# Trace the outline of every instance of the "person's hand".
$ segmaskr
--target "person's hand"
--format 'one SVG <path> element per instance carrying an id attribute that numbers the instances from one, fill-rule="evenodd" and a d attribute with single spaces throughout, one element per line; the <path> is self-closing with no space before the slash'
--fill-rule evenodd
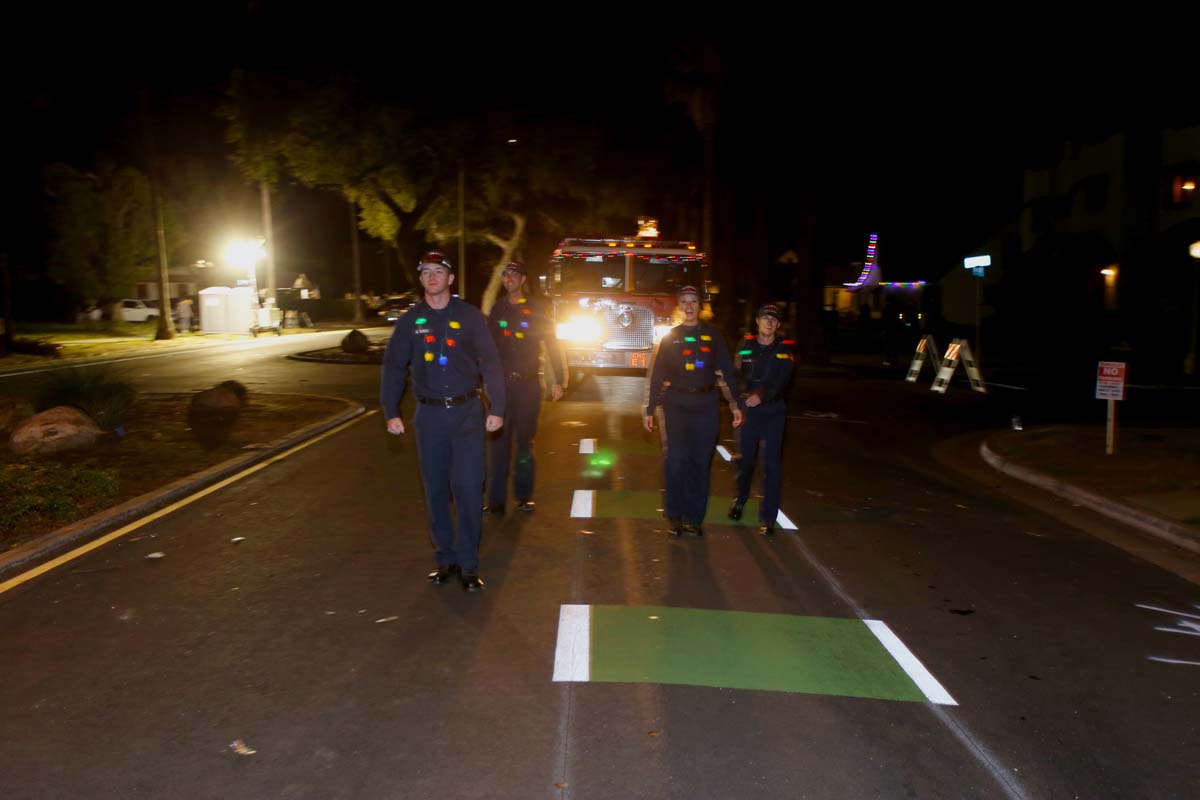
<path id="1" fill-rule="evenodd" d="M 734 408 L 732 412 L 733 419 L 732 424 L 733 428 L 736 429 L 742 425 L 744 417 L 743 413 L 740 408 Z"/>
<path id="2" fill-rule="evenodd" d="M 745 405 L 752 408 L 759 406 L 762 402 L 761 396 L 756 393 L 752 393 L 745 399 Z"/>
<path id="3" fill-rule="evenodd" d="M 563 393 L 563 388 L 561 384 L 554 384 L 552 388 L 552 401 L 558 401 L 562 399 Z"/>
<path id="4" fill-rule="evenodd" d="M 386 426 L 388 433 L 395 435 L 400 435 L 405 433 L 405 427 L 400 417 L 395 417 L 387 420 Z"/>
<path id="5" fill-rule="evenodd" d="M 644 418 L 644 427 L 647 432 L 653 432 L 655 425 L 654 415 L 645 415 Z"/>
<path id="6" fill-rule="evenodd" d="M 488 432 L 494 432 L 500 429 L 504 423 L 503 417 L 491 414 L 486 417 L 485 427 Z"/>

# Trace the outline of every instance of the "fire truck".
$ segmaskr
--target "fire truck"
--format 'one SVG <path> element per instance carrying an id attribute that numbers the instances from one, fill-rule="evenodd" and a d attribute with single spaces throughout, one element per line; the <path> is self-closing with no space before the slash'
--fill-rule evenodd
<path id="1" fill-rule="evenodd" d="M 659 240 L 656 221 L 642 218 L 636 237 L 566 238 L 558 246 L 552 255 L 548 289 L 552 300 L 557 337 L 569 368 L 573 371 L 646 370 L 653 348 L 677 320 L 673 318 L 678 288 L 689 285 L 699 288 L 703 301 L 717 288 L 708 284 L 706 256 L 692 242 Z"/>

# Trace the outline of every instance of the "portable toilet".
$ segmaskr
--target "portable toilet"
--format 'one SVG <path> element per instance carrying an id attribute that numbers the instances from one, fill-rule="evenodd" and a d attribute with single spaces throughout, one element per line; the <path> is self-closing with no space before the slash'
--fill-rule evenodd
<path id="1" fill-rule="evenodd" d="M 199 324 L 201 333 L 220 333 L 229 331 L 229 316 L 228 312 L 230 287 L 215 286 L 199 290 Z"/>
<path id="2" fill-rule="evenodd" d="M 227 332 L 244 333 L 249 333 L 257 326 L 258 299 L 255 288 L 247 286 L 238 286 L 230 290 L 228 307 Z"/>
<path id="3" fill-rule="evenodd" d="M 215 286 L 200 290 L 200 332 L 205 333 L 249 333 L 257 325 L 257 298 L 253 287 L 232 287 Z"/>

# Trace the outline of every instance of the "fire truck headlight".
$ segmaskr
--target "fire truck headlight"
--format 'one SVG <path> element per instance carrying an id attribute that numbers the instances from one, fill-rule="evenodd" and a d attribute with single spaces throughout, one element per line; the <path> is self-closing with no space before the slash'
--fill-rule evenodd
<path id="1" fill-rule="evenodd" d="M 658 343 L 671 329 L 673 325 L 667 324 L 655 324 L 653 331 L 654 343 Z"/>
<path id="2" fill-rule="evenodd" d="M 602 328 L 599 321 L 593 318 L 583 317 L 578 317 L 565 322 L 557 323 L 557 339 L 565 341 L 585 343 L 599 340 L 602 336 Z"/>

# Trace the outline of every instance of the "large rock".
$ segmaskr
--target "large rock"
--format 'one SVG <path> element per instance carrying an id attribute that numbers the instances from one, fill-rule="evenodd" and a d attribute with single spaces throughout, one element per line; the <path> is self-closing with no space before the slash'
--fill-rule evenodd
<path id="1" fill-rule="evenodd" d="M 346 353 L 362 355 L 366 355 L 370 350 L 370 341 L 368 337 L 359 330 L 355 329 L 349 332 L 343 339 L 341 343 L 341 349 Z"/>
<path id="2" fill-rule="evenodd" d="M 33 415 L 34 410 L 31 404 L 27 401 L 8 396 L 0 395 L 0 435 L 9 435 L 17 426 L 20 422 Z"/>
<path id="3" fill-rule="evenodd" d="M 34 415 L 18 425 L 10 436 L 10 448 L 18 454 L 40 454 L 60 452 L 93 446 L 100 433 L 99 427 L 86 413 L 76 407 L 58 406 Z"/>
<path id="4" fill-rule="evenodd" d="M 239 414 L 245 404 L 246 388 L 236 381 L 226 381 L 214 387 L 200 392 L 193 396 L 188 410 L 188 424 L 201 445 L 209 449 L 214 448 L 226 441 Z"/>

